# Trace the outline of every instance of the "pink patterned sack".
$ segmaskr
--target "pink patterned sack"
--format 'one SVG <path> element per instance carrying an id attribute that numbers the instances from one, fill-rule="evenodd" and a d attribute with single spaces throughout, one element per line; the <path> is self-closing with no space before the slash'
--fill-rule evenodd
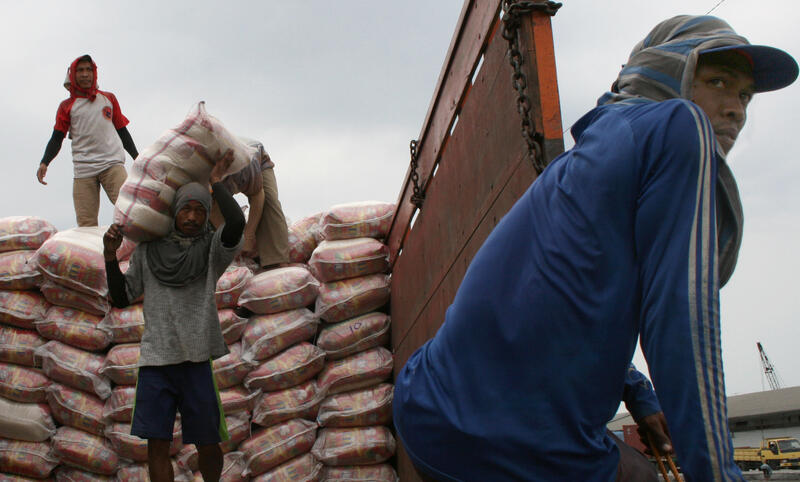
<path id="1" fill-rule="evenodd" d="M 6 363 L 0 363 L 0 396 L 10 400 L 26 403 L 41 403 L 46 401 L 46 389 L 51 383 L 50 379 L 40 370 Z"/>
<path id="2" fill-rule="evenodd" d="M 5 439 L 0 438 L 0 466 L 4 472 L 37 479 L 47 478 L 60 461 L 51 455 L 50 442 L 37 442 L 21 441 Z"/>
<path id="3" fill-rule="evenodd" d="M 328 466 L 363 465 L 383 463 L 394 455 L 396 447 L 396 442 L 389 429 L 383 426 L 373 426 L 371 427 L 341 428 L 322 428 L 319 433 L 311 452 L 318 459 L 324 464 Z"/>
<path id="4" fill-rule="evenodd" d="M 220 327 L 226 344 L 231 344 L 240 340 L 242 334 L 249 322 L 249 319 L 238 316 L 233 309 L 227 308 L 218 310 L 218 314 L 220 322 Z"/>
<path id="5" fill-rule="evenodd" d="M 52 440 L 53 453 L 62 463 L 98 474 L 105 475 L 112 475 L 117 469 L 119 460 L 116 453 L 108 442 L 100 436 L 95 435 L 70 427 L 64 426 L 59 428 Z"/>
<path id="6" fill-rule="evenodd" d="M 316 381 L 312 379 L 293 387 L 281 390 L 263 393 L 259 398 L 253 413 L 253 423 L 267 427 L 294 418 L 304 418 L 314 421 L 325 394 L 319 390 Z"/>
<path id="7" fill-rule="evenodd" d="M 334 324 L 325 326 L 320 332 L 316 344 L 326 352 L 326 358 L 330 360 L 339 359 L 378 346 L 386 346 L 389 342 L 391 323 L 389 315 L 378 312 L 373 312 Z"/>
<path id="8" fill-rule="evenodd" d="M 320 222 L 321 231 L 326 240 L 349 239 L 363 237 L 368 237 L 380 239 L 387 236 L 390 228 L 395 208 L 394 203 L 372 201 L 336 205 L 324 214 Z"/>
<path id="9" fill-rule="evenodd" d="M 388 464 L 376 464 L 372 465 L 353 466 L 333 467 L 325 467 L 324 472 L 324 480 L 329 481 L 364 482 L 400 482 L 400 478 L 392 466 Z"/>
<path id="10" fill-rule="evenodd" d="M 27 290 L 34 289 L 41 284 L 42 277 L 36 268 L 35 264 L 30 261 L 35 253 L 33 250 L 20 250 L 8 252 L 0 252 L 0 290 Z"/>
<path id="11" fill-rule="evenodd" d="M 318 229 L 318 223 L 321 217 L 322 213 L 317 214 L 303 218 L 291 225 L 288 230 L 289 242 L 289 260 L 294 263 L 307 263 L 312 253 L 317 245 L 317 241 L 315 233 Z"/>
<path id="12" fill-rule="evenodd" d="M 318 424 L 322 427 L 336 427 L 341 428 L 380 425 L 388 425 L 392 420 L 393 385 L 386 383 L 381 384 L 364 389 L 335 394 L 326 398 L 320 407 L 317 417 Z"/>
<path id="13" fill-rule="evenodd" d="M 40 293 L 33 291 L 0 291 L 0 322 L 26 329 L 35 329 L 34 322 L 43 318 L 50 305 Z"/>
<path id="14" fill-rule="evenodd" d="M 356 238 L 347 240 L 325 241 L 321 242 L 313 252 L 308 264 L 315 277 L 322 282 L 328 282 L 386 272 L 389 266 L 389 248 L 378 240 L 371 238 Z"/>
<path id="15" fill-rule="evenodd" d="M 375 310 L 386 304 L 390 297 L 390 276 L 382 274 L 374 274 L 361 277 L 327 283 L 323 283 L 319 290 L 319 295 L 316 301 L 315 312 L 321 319 L 329 323 L 337 322 L 352 318 Z"/>
<path id="16" fill-rule="evenodd" d="M 99 373 L 103 365 L 105 356 L 88 352 L 69 346 L 57 341 L 51 341 L 36 349 L 35 355 L 42 358 L 42 370 L 49 378 L 74 388 L 96 394 L 102 399 L 108 398 L 111 393 L 111 387 L 108 379 Z"/>
<path id="17" fill-rule="evenodd" d="M 41 403 L 19 403 L 0 397 L 0 438 L 39 442 L 49 439 L 57 431 L 49 406 Z"/>
<path id="18" fill-rule="evenodd" d="M 103 253 L 103 235 L 107 229 L 100 227 L 79 227 L 56 233 L 46 241 L 42 245 L 37 251 L 34 260 L 38 268 L 44 276 L 57 283 L 77 291 L 99 297 L 104 297 L 108 294 Z"/>
<path id="19" fill-rule="evenodd" d="M 49 238 L 58 231 L 53 224 L 41 218 L 30 216 L 12 216 L 0 219 L 0 252 L 20 250 L 36 250 Z"/>
<path id="20" fill-rule="evenodd" d="M 110 308 L 110 303 L 106 297 L 94 296 L 71 289 L 63 285 L 54 282 L 46 278 L 40 287 L 41 291 L 48 303 L 55 305 L 73 308 L 79 310 L 96 315 L 104 316 Z"/>
<path id="21" fill-rule="evenodd" d="M 239 304 L 258 314 L 269 314 L 301 308 L 312 304 L 316 298 L 319 290 L 319 283 L 313 276 L 308 269 L 298 266 L 290 266 L 266 271 L 259 274 L 250 279 L 239 299 Z"/>
<path id="22" fill-rule="evenodd" d="M 45 338 L 60 341 L 75 347 L 90 351 L 97 351 L 106 348 L 111 341 L 112 337 L 111 333 L 99 327 L 102 317 L 97 315 L 74 309 L 60 306 L 52 306 L 46 313 L 43 319 L 35 322 L 36 329 Z"/>
<path id="23" fill-rule="evenodd" d="M 136 385 L 138 370 L 138 362 L 140 354 L 140 344 L 134 343 L 117 345 L 110 349 L 107 354 L 102 367 L 98 373 L 107 377 L 118 385 Z"/>
<path id="24" fill-rule="evenodd" d="M 330 395 L 374 385 L 387 379 L 391 376 L 393 367 L 393 356 L 390 351 L 382 347 L 377 347 L 367 351 L 358 353 L 343 359 L 328 362 L 318 378 L 318 384 Z"/>
<path id="25" fill-rule="evenodd" d="M 242 341 L 243 357 L 248 360 L 262 360 L 272 356 L 299 342 L 311 339 L 317 333 L 318 320 L 311 311 L 306 308 L 296 309 L 268 315 L 258 315 L 251 317 L 242 335 Z"/>
<path id="26" fill-rule="evenodd" d="M 260 429 L 240 445 L 239 450 L 244 453 L 247 467 L 242 475 L 259 475 L 299 455 L 309 452 L 316 438 L 317 427 L 316 423 L 301 419 L 294 419 L 266 428 Z"/>
<path id="27" fill-rule="evenodd" d="M 244 380 L 244 384 L 248 389 L 259 388 L 265 391 L 279 390 L 295 386 L 313 377 L 324 368 L 324 351 L 317 347 L 306 342 L 301 342 L 267 360 L 249 373 Z"/>
<path id="28" fill-rule="evenodd" d="M 34 354 L 36 348 L 47 342 L 37 331 L 11 327 L 13 326 L 0 325 L 0 362 L 5 362 L 32 367 L 36 365 Z"/>
<path id="29" fill-rule="evenodd" d="M 220 398 L 224 413 L 229 414 L 241 411 L 252 411 L 258 397 L 261 393 L 261 390 L 257 390 L 251 391 L 242 385 L 238 385 L 219 391 Z"/>
<path id="30" fill-rule="evenodd" d="M 104 434 L 119 457 L 140 462 L 147 462 L 147 440 L 131 435 L 131 424 L 117 422 L 109 425 L 105 430 Z M 173 429 L 173 438 L 170 444 L 169 455 L 174 455 L 178 453 L 183 445 L 182 442 L 182 435 L 180 426 L 176 423 Z"/>
<path id="31" fill-rule="evenodd" d="M 61 425 L 65 425 L 80 429 L 84 431 L 98 435 L 102 435 L 106 425 L 103 416 L 104 402 L 92 394 L 54 383 L 47 389 L 47 401 L 52 411 L 54 417 Z"/>
<path id="32" fill-rule="evenodd" d="M 223 467 L 219 482 L 245 482 L 250 480 L 250 478 L 242 474 L 246 468 L 246 464 L 244 458 L 244 454 L 240 451 L 226 453 L 223 458 Z"/>
<path id="33" fill-rule="evenodd" d="M 232 414 L 226 414 L 225 421 L 229 436 L 229 440 L 220 443 L 220 447 L 224 453 L 231 452 L 237 449 L 240 443 L 250 437 L 251 433 L 251 423 L 250 414 L 246 411 L 242 411 Z"/>
<path id="34" fill-rule="evenodd" d="M 132 413 L 135 402 L 135 396 L 136 390 L 135 386 L 118 386 L 113 388 L 111 396 L 105 402 L 103 409 L 103 419 L 118 422 L 125 422 L 130 423 L 132 419 Z"/>
<path id="35" fill-rule="evenodd" d="M 253 274 L 249 268 L 242 266 L 238 266 L 230 265 L 220 278 L 217 283 L 215 295 L 217 307 L 218 309 L 229 308 L 233 308 L 237 306 L 239 298 Z"/>
<path id="36" fill-rule="evenodd" d="M 290 460 L 267 472 L 252 479 L 252 482 L 317 482 L 322 480 L 323 465 L 310 453 L 306 453 Z"/>
<path id="37" fill-rule="evenodd" d="M 114 343 L 136 343 L 140 342 L 143 334 L 145 324 L 142 303 L 136 303 L 124 308 L 110 308 L 103 320 L 98 326 L 111 332 Z"/>
<path id="38" fill-rule="evenodd" d="M 220 390 L 241 384 L 247 374 L 256 365 L 242 359 L 242 352 L 241 343 L 237 342 L 228 346 L 229 350 L 228 354 L 213 361 L 212 365 L 213 371 L 217 386 Z"/>

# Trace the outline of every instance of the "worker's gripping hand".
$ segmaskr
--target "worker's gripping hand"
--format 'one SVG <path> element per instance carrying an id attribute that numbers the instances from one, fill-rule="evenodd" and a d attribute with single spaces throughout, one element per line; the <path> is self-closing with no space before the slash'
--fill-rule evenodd
<path id="1" fill-rule="evenodd" d="M 112 224 L 103 236 L 104 252 L 104 257 L 106 261 L 112 261 L 116 260 L 116 251 L 121 245 L 123 238 L 120 224 Z"/>
<path id="2" fill-rule="evenodd" d="M 650 442 L 648 436 L 652 439 L 658 450 L 661 455 L 671 454 L 674 452 L 666 420 L 663 412 L 659 412 L 647 416 L 636 422 L 638 425 L 637 431 L 643 444 L 647 447 L 646 452 L 651 455 Z"/>
<path id="3" fill-rule="evenodd" d="M 214 165 L 210 174 L 209 180 L 212 185 L 215 183 L 220 181 L 234 160 L 233 151 L 229 149 L 221 157 Z"/>
<path id="4" fill-rule="evenodd" d="M 47 164 L 42 163 L 41 162 L 37 171 L 37 178 L 40 183 L 44 185 L 47 185 L 47 183 L 44 179 L 46 175 L 48 167 Z"/>

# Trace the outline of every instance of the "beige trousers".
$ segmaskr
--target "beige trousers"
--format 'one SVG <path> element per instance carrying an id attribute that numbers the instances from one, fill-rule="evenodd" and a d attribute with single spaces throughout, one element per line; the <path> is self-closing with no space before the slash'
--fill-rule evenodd
<path id="1" fill-rule="evenodd" d="M 282 207 L 278 197 L 278 190 L 276 178 L 272 168 L 262 170 L 263 189 L 265 196 L 261 218 L 256 233 L 256 241 L 261 267 L 288 262 L 288 229 Z"/>
<path id="2" fill-rule="evenodd" d="M 121 164 L 116 164 L 93 177 L 83 178 L 75 178 L 73 184 L 73 199 L 78 227 L 89 226 L 98 226 L 98 218 L 100 198 L 100 187 L 102 186 L 109 200 L 115 205 L 120 189 L 127 177 L 126 168 Z"/>

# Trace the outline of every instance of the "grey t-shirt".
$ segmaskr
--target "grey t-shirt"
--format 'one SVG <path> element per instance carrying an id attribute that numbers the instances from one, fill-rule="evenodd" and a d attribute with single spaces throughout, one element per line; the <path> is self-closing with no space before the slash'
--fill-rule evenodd
<path id="1" fill-rule="evenodd" d="M 187 361 L 200 362 L 218 358 L 229 353 L 221 332 L 215 296 L 217 282 L 242 245 L 242 238 L 234 248 L 224 247 L 221 241 L 221 226 L 213 235 L 209 251 L 209 263 L 206 276 L 182 287 L 172 287 L 161 284 L 148 267 L 144 243 L 138 246 L 131 257 L 130 266 L 125 274 L 127 298 L 133 300 L 144 294 L 143 309 L 145 327 L 138 366 L 157 366 L 181 363 Z"/>

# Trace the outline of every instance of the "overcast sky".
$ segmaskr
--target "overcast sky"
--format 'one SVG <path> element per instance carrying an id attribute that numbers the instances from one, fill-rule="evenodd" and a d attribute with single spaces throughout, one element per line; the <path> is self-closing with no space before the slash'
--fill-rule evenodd
<path id="1" fill-rule="evenodd" d="M 196 101 L 206 100 L 207 109 L 235 133 L 263 141 L 275 162 L 281 200 L 288 218 L 296 220 L 342 202 L 397 199 L 408 164 L 408 141 L 418 136 L 462 6 L 461 0 L 253 2 L 163 1 L 112 2 L 86 1 L 3 2 L 0 23 L 0 42 L 4 47 L 0 93 L 4 116 L 0 124 L 0 158 L 7 167 L 0 181 L 0 216 L 33 215 L 44 217 L 63 230 L 75 226 L 71 196 L 72 168 L 69 140 L 48 169 L 48 187 L 36 183 L 35 172 L 52 129 L 57 105 L 68 95 L 61 85 L 70 61 L 88 52 L 98 64 L 100 88 L 115 93 L 130 123 L 129 129 L 140 152 L 164 131 L 180 122 Z M 736 273 L 722 295 L 723 351 L 729 395 L 761 390 L 765 385 L 755 344 L 761 340 L 786 386 L 800 385 L 796 348 L 800 339 L 796 275 L 800 270 L 797 252 L 799 193 L 793 186 L 800 177 L 795 144 L 800 118 L 800 85 L 756 97 L 750 106 L 748 123 L 729 159 L 740 186 L 745 212 L 745 236 Z M 616 0 L 568 0 L 553 20 L 563 122 L 565 130 L 585 112 L 609 86 L 633 46 L 659 21 L 676 14 L 705 14 L 711 9 L 754 43 L 774 45 L 800 57 L 799 10 L 798 0 L 776 0 L 759 7 L 747 0 Z M 111 222 L 111 204 L 103 198 L 100 224 Z"/>

